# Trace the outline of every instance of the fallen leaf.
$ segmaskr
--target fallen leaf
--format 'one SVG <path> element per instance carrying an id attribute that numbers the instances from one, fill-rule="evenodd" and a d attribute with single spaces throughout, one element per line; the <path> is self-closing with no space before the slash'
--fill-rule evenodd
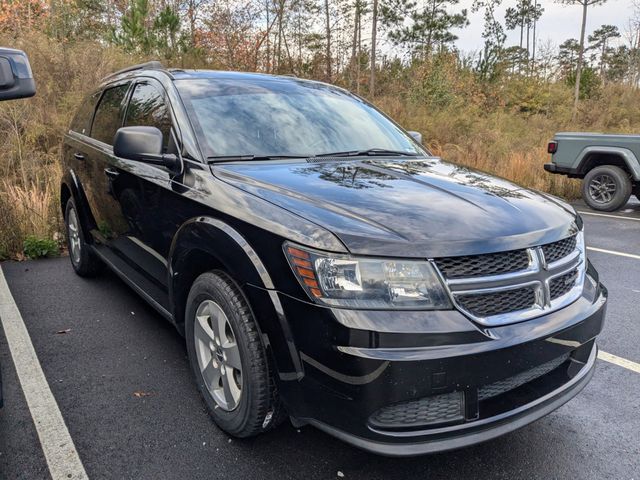
<path id="1" fill-rule="evenodd" d="M 139 398 L 147 397 L 155 394 L 152 392 L 137 391 L 132 394 L 136 397 Z"/>
<path id="2" fill-rule="evenodd" d="M 70 332 L 71 330 L 69 327 L 68 329 L 60 330 L 55 333 L 57 334 L 66 334 Z"/>

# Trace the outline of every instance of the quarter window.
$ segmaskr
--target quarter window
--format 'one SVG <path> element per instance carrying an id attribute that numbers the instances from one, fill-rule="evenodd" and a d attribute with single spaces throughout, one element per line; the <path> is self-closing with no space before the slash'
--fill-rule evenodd
<path id="1" fill-rule="evenodd" d="M 96 111 L 95 116 L 91 130 L 91 137 L 110 145 L 112 145 L 113 139 L 117 130 L 122 125 L 123 107 L 123 103 L 128 87 L 128 83 L 107 89 L 104 93 Z"/>
<path id="2" fill-rule="evenodd" d="M 157 88 L 149 84 L 141 83 L 136 86 L 127 109 L 125 121 L 125 126 L 152 126 L 157 128 L 163 133 L 163 144 L 165 153 L 168 150 L 171 137 L 171 118 L 168 107 L 162 95 Z"/>
<path id="3" fill-rule="evenodd" d="M 91 123 L 95 108 L 100 92 L 97 92 L 85 98 L 72 121 L 70 128 L 73 131 L 84 135 L 88 135 L 91 128 Z"/>

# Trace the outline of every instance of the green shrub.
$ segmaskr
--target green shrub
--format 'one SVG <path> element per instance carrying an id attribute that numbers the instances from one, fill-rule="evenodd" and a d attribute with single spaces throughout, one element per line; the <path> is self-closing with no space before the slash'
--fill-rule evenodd
<path id="1" fill-rule="evenodd" d="M 44 257 L 48 257 L 57 256 L 59 252 L 57 243 L 51 239 L 44 239 L 31 235 L 26 237 L 23 243 L 23 249 L 25 257 L 32 259 Z"/>

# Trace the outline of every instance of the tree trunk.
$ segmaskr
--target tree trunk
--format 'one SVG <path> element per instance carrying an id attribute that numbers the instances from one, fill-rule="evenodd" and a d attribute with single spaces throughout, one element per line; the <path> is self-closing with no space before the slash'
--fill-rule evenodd
<path id="1" fill-rule="evenodd" d="M 376 63 L 376 40 L 378 0 L 373 0 L 372 24 L 371 47 L 371 60 L 370 83 L 369 87 L 370 93 L 370 97 L 374 99 L 375 93 L 375 85 Z"/>
<path id="2" fill-rule="evenodd" d="M 521 20 L 520 27 L 520 42 L 519 46 L 522 50 L 523 46 L 523 42 L 524 24 L 524 17 L 521 17 L 520 22 Z"/>
<path id="3" fill-rule="evenodd" d="M 433 31 L 433 27 L 429 27 L 427 38 L 426 47 L 426 55 L 424 55 L 425 59 L 432 54 Z M 435 0 L 431 0 L 432 7 L 431 12 L 431 22 L 433 23 L 436 13 L 437 5 Z"/>
<path id="4" fill-rule="evenodd" d="M 350 76 L 350 87 L 353 87 L 355 77 L 356 61 L 357 50 L 358 36 L 359 14 L 360 0 L 356 0 L 355 4 L 353 33 L 352 46 L 349 74 Z"/>
<path id="5" fill-rule="evenodd" d="M 526 66 L 526 70 L 527 76 L 529 76 L 530 70 L 530 66 L 529 62 L 530 58 L 530 24 L 528 20 L 527 24 L 526 33 L 526 45 L 527 53 Z"/>
<path id="6" fill-rule="evenodd" d="M 577 115 L 577 111 L 579 99 L 581 74 L 584 51 L 584 41 L 586 25 L 587 11 L 588 4 L 588 0 L 582 0 L 583 10 L 583 14 L 580 40 L 577 64 L 576 71 L 575 86 L 574 97 L 574 102 L 572 116 L 572 121 L 575 121 Z"/>
<path id="7" fill-rule="evenodd" d="M 329 4 L 329 0 L 325 0 L 325 8 L 326 30 L 326 53 L 325 51 L 326 59 L 326 73 L 327 81 L 331 81 L 332 76 L 331 47 L 331 32 L 330 19 Z"/>
<path id="8" fill-rule="evenodd" d="M 196 17 L 194 1 L 193 0 L 189 2 L 188 11 L 188 19 L 190 28 L 191 44 L 192 47 L 195 47 L 196 43 L 196 27 L 195 25 L 196 21 Z"/>
<path id="9" fill-rule="evenodd" d="M 277 63 L 276 72 L 281 74 L 281 64 L 282 58 L 281 54 L 281 50 L 283 31 L 282 33 L 283 20 L 284 0 L 278 0 L 278 10 L 277 14 L 278 22 L 277 50 Z"/>
<path id="10" fill-rule="evenodd" d="M 537 0 L 535 0 L 534 5 L 534 10 L 533 31 L 533 37 L 532 58 L 532 68 L 535 69 L 536 46 L 536 37 L 537 15 Z"/>
<path id="11" fill-rule="evenodd" d="M 270 49 L 270 29 L 271 25 L 269 16 L 270 10 L 269 0 L 265 0 L 266 14 L 267 31 L 266 44 L 266 74 L 271 72 L 270 64 L 271 64 L 270 58 L 271 54 Z"/>
<path id="12" fill-rule="evenodd" d="M 606 38 L 603 39 L 601 58 L 600 65 L 600 75 L 603 80 L 603 84 L 607 82 L 605 81 L 604 77 L 605 65 L 606 43 Z"/>
<path id="13" fill-rule="evenodd" d="M 357 39 L 356 72 L 356 91 L 359 96 L 360 94 L 360 79 L 361 67 L 360 63 L 361 55 L 361 13 L 359 8 L 358 14 L 357 27 Z"/>

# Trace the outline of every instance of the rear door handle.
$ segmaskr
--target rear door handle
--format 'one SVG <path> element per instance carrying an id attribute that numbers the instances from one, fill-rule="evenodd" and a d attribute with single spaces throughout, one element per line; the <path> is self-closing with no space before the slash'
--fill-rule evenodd
<path id="1" fill-rule="evenodd" d="M 114 169 L 110 168 L 107 168 L 104 170 L 106 175 L 111 179 L 116 179 L 120 174 L 120 172 Z"/>
<path id="2" fill-rule="evenodd" d="M 78 160 L 84 160 L 85 158 L 85 156 L 81 153 L 74 153 L 74 157 Z"/>

